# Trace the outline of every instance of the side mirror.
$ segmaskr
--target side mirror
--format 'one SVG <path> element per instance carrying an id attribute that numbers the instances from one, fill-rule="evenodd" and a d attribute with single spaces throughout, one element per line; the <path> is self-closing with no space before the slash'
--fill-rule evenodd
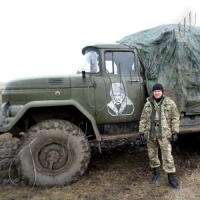
<path id="1" fill-rule="evenodd" d="M 82 76 L 83 82 L 85 82 L 86 76 L 85 75 L 85 71 L 82 71 Z"/>

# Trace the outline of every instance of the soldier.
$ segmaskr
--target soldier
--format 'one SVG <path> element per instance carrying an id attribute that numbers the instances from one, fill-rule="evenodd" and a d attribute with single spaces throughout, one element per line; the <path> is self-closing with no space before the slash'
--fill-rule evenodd
<path id="1" fill-rule="evenodd" d="M 153 96 L 148 98 L 146 103 L 143 109 L 139 125 L 140 139 L 141 144 L 145 139 L 147 140 L 148 154 L 149 158 L 150 166 L 153 170 L 154 175 L 150 181 L 150 184 L 154 184 L 159 177 L 159 171 L 160 161 L 158 157 L 158 148 L 160 148 L 162 156 L 163 166 L 164 171 L 168 174 L 168 180 L 170 186 L 176 189 L 180 189 L 179 185 L 174 178 L 175 169 L 173 157 L 171 153 L 172 151 L 172 147 L 171 142 L 173 143 L 178 140 L 179 124 L 180 117 L 178 109 L 174 101 L 169 98 L 163 94 L 163 86 L 158 83 L 153 86 Z"/>

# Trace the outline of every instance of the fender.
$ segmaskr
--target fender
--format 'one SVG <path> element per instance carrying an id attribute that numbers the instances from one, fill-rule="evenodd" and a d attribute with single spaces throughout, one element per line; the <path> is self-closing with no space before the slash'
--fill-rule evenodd
<path id="1" fill-rule="evenodd" d="M 60 100 L 54 101 L 51 100 L 47 101 L 33 101 L 26 104 L 25 104 L 12 120 L 7 124 L 0 127 L 0 134 L 4 132 L 8 132 L 17 122 L 24 114 L 28 109 L 33 108 L 53 106 L 71 105 L 75 106 L 78 110 L 84 114 L 90 121 L 92 125 L 96 138 L 99 141 L 101 141 L 101 137 L 97 126 L 95 118 L 79 103 L 77 101 L 71 100 Z M 2 110 L 2 112 L 5 112 L 5 110 Z"/>

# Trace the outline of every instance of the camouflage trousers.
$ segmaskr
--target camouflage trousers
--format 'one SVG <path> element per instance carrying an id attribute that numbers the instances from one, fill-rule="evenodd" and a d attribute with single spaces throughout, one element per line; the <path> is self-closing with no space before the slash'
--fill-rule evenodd
<path id="1" fill-rule="evenodd" d="M 153 136 L 155 137 L 151 140 L 148 140 L 147 145 L 148 149 L 148 153 L 150 165 L 151 168 L 155 168 L 160 166 L 160 161 L 158 157 L 158 150 L 160 147 L 161 152 L 163 168 L 164 171 L 168 173 L 174 173 L 175 171 L 174 160 L 172 154 L 172 146 L 169 138 L 167 138 L 163 133 L 162 139 L 158 139 L 157 136 Z M 156 133 L 155 135 L 157 135 Z"/>

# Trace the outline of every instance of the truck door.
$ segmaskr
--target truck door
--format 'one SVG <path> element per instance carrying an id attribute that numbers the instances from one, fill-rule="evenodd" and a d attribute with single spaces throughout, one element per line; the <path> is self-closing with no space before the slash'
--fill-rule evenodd
<path id="1" fill-rule="evenodd" d="M 140 80 L 136 66 L 137 65 L 134 53 L 133 51 L 105 51 L 102 57 L 102 64 L 104 72 L 99 76 L 95 77 L 96 88 L 95 86 L 96 115 L 96 119 L 98 124 L 119 123 L 128 122 L 139 121 L 140 117 L 141 110 L 140 95 L 140 86 L 141 88 Z"/>

